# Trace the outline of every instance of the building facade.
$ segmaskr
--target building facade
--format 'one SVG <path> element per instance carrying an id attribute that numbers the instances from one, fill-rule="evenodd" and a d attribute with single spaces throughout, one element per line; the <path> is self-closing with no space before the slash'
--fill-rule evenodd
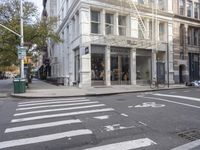
<path id="1" fill-rule="evenodd" d="M 173 36 L 174 34 L 174 79 L 176 83 L 183 83 L 188 81 L 199 80 L 200 78 L 200 62 L 199 64 L 200 56 L 200 1 L 198 0 L 175 0 L 174 3 L 173 7 L 174 13 L 174 22 L 173 26 L 174 30 Z"/>
<path id="2" fill-rule="evenodd" d="M 159 0 L 155 2 L 151 0 L 51 0 L 47 0 L 47 10 L 48 16 L 55 16 L 59 17 L 59 21 L 54 30 L 59 33 L 64 42 L 58 44 L 52 43 L 49 39 L 48 47 L 51 69 L 51 76 L 48 78 L 55 78 L 65 85 L 72 85 L 76 84 L 82 87 L 86 87 L 102 85 L 110 86 L 111 85 L 145 84 L 149 80 L 156 78 L 170 83 L 174 83 L 173 42 L 173 15 L 172 0 Z"/>

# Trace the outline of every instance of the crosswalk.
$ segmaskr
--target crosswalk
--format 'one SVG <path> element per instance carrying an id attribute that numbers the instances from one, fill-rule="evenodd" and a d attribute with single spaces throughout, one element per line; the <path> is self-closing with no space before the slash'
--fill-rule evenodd
<path id="1" fill-rule="evenodd" d="M 0 141 L 0 149 L 12 148 L 14 149 L 32 144 L 44 143 L 47 142 L 64 139 L 64 138 L 81 137 L 81 139 L 92 139 L 94 133 L 92 129 L 87 129 L 83 124 L 83 120 L 76 116 L 83 115 L 92 115 L 98 119 L 102 122 L 110 118 L 108 114 L 115 111 L 115 109 L 106 106 L 98 101 L 93 101 L 87 98 L 71 98 L 40 100 L 31 101 L 25 102 L 19 102 L 17 106 L 15 114 L 13 114 L 13 117 L 8 126 L 5 130 L 4 135 L 4 139 Z M 131 149 L 134 149 L 136 144 L 139 145 L 140 141 L 142 146 L 136 146 L 136 148 L 149 146 L 157 144 L 155 142 L 147 138 L 148 139 L 143 139 L 133 140 L 121 142 L 121 144 L 127 145 L 128 144 Z M 119 143 L 113 143 L 113 145 L 105 145 L 105 148 L 109 148 L 109 146 L 119 147 Z M 128 147 L 123 149 L 128 150 Z M 95 150 L 97 149 L 94 147 Z"/>

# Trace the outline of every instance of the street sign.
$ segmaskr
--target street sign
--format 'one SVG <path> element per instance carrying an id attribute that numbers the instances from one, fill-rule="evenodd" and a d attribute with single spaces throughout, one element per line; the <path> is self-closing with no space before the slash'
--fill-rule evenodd
<path id="1" fill-rule="evenodd" d="M 18 47 L 18 59 L 25 59 L 26 55 L 26 51 L 28 49 L 25 47 Z"/>

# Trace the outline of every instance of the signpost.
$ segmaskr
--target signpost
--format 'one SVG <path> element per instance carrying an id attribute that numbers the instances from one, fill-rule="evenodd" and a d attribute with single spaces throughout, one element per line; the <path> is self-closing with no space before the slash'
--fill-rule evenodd
<path id="1" fill-rule="evenodd" d="M 26 57 L 26 52 L 27 48 L 25 47 L 18 47 L 18 59 L 20 60 L 24 60 Z"/>

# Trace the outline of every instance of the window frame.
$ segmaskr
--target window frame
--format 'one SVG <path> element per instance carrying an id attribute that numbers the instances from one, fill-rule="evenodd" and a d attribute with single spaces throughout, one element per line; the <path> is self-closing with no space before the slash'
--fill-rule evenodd
<path id="1" fill-rule="evenodd" d="M 96 10 L 91 10 L 91 12 L 89 13 L 91 13 L 90 17 L 91 31 L 92 34 L 100 34 L 101 33 L 100 28 L 101 24 L 100 11 Z M 94 13 L 95 11 L 98 15 L 98 16 L 97 20 L 93 20 L 92 13 Z M 92 25 L 97 25 L 98 32 L 97 30 L 97 32 L 93 32 L 92 30 L 92 28 L 93 30 Z"/>
<path id="2" fill-rule="evenodd" d="M 127 34 L 127 16 L 123 15 L 119 15 L 118 18 L 118 25 L 119 35 L 122 36 L 126 36 Z M 125 24 L 123 25 L 124 24 L 120 24 L 120 18 L 123 18 L 124 17 Z M 120 31 L 122 31 L 123 31 L 124 28 L 124 33 L 125 34 L 120 34 Z M 123 30 L 119 30 L 121 29 Z M 123 21 L 122 20 L 122 22 L 123 22 Z M 121 32 L 121 33 L 122 33 L 122 32 Z"/>
<path id="3" fill-rule="evenodd" d="M 105 31 L 106 35 L 113 35 L 114 33 L 114 14 L 110 13 L 106 13 L 105 16 Z M 111 23 L 107 22 L 107 16 L 108 14 L 111 18 L 110 17 L 111 22 L 109 22 Z M 110 34 L 109 31 L 107 29 L 109 28 L 110 30 Z"/>

